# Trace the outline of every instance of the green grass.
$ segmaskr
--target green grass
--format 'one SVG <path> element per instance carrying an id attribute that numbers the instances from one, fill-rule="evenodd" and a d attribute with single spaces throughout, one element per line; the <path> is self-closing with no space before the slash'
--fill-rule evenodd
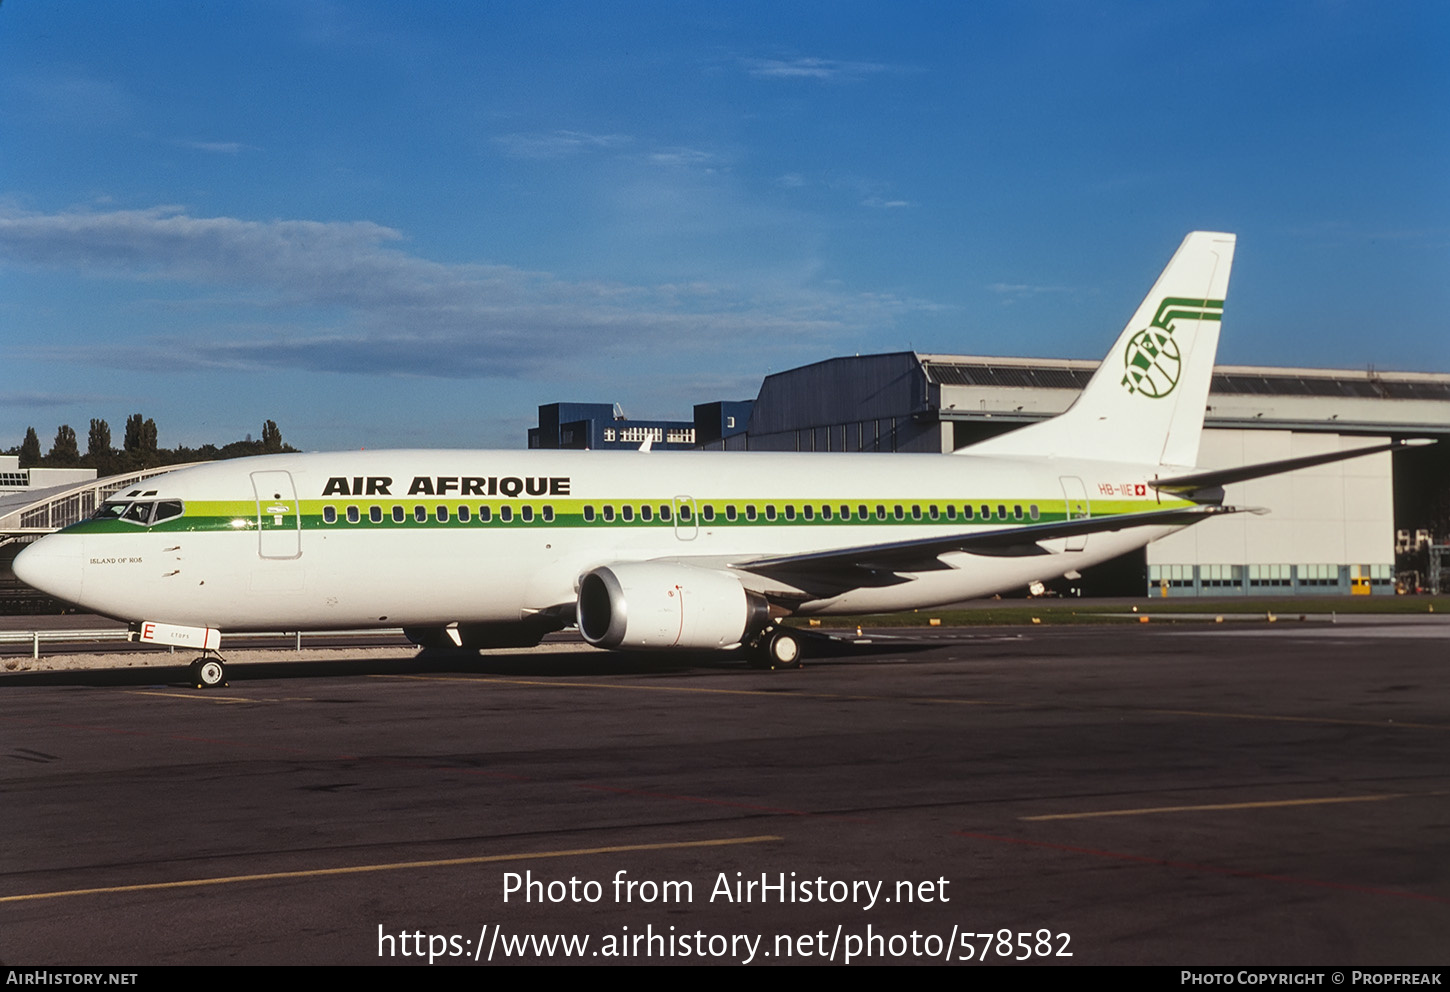
<path id="1" fill-rule="evenodd" d="M 819 618 L 822 629 L 865 627 L 925 627 L 935 617 L 945 627 L 995 625 L 1140 623 L 1143 616 L 1172 623 L 1176 618 L 1187 621 L 1190 616 L 1253 615 L 1287 621 L 1310 615 L 1347 614 L 1450 614 L 1450 597 L 1396 596 L 1346 596 L 1334 597 L 1195 600 L 1184 599 L 1098 602 L 1093 600 L 1042 600 L 1026 603 L 1008 601 L 998 605 L 956 610 L 929 609 L 889 614 L 839 616 Z M 787 622 L 796 626 L 808 626 L 804 618 L 793 618 Z"/>

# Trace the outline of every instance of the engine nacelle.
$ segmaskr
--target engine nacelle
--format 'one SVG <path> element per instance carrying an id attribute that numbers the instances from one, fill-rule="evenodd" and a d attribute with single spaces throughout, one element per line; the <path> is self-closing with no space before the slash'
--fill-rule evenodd
<path id="1" fill-rule="evenodd" d="M 678 564 L 640 562 L 605 565 L 586 573 L 580 581 L 577 609 L 578 628 L 587 643 L 603 648 L 660 649 L 725 649 L 734 647 L 770 623 L 769 604 L 761 594 L 745 589 L 735 576 L 727 572 Z"/>

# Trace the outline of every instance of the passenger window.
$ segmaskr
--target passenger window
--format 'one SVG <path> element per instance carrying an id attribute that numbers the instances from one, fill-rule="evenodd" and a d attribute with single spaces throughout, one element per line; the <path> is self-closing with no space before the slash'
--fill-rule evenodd
<path id="1" fill-rule="evenodd" d="M 501 522 L 507 523 L 511 521 L 513 514 L 511 506 L 506 505 L 499 508 L 498 517 Z"/>
<path id="2" fill-rule="evenodd" d="M 394 505 L 391 510 L 391 518 L 394 523 L 403 523 L 406 518 L 406 510 L 400 505 Z"/>
<path id="3" fill-rule="evenodd" d="M 776 519 L 777 513 L 776 509 L 774 505 L 767 505 L 765 509 L 765 518 L 769 521 L 773 521 Z"/>
<path id="4" fill-rule="evenodd" d="M 928 506 L 928 515 L 930 519 L 935 520 L 939 518 L 939 510 L 938 506 L 933 504 Z"/>
<path id="5" fill-rule="evenodd" d="M 701 508 L 701 516 L 705 522 L 713 522 L 715 515 L 714 509 L 712 505 L 707 505 Z"/>
<path id="6" fill-rule="evenodd" d="M 460 522 L 468 523 L 470 519 L 471 515 L 469 506 L 465 505 L 461 505 L 458 509 L 458 518 Z"/>
<path id="7" fill-rule="evenodd" d="M 1017 503 L 1013 508 L 1014 519 L 1019 520 L 1023 519 L 1023 506 Z"/>
<path id="8" fill-rule="evenodd" d="M 963 517 L 967 520 L 972 520 L 975 515 L 975 511 L 973 505 L 965 505 L 963 508 Z"/>
<path id="9" fill-rule="evenodd" d="M 690 507 L 687 505 L 681 505 L 679 508 L 679 520 L 683 523 L 687 523 L 691 520 L 692 516 Z"/>
<path id="10" fill-rule="evenodd" d="M 427 521 L 428 517 L 427 507 L 420 505 L 415 505 L 414 510 L 414 518 L 416 522 L 423 523 Z"/>
<path id="11" fill-rule="evenodd" d="M 882 520 L 886 519 L 886 510 L 884 505 L 877 504 L 876 509 L 876 516 L 878 520 Z"/>
<path id="12" fill-rule="evenodd" d="M 490 506 L 486 505 L 480 505 L 478 512 L 478 518 L 480 522 L 485 523 L 490 522 L 492 515 L 492 510 Z"/>
<path id="13" fill-rule="evenodd" d="M 634 518 L 634 509 L 631 505 L 626 505 L 621 508 L 620 514 L 623 521 L 628 522 L 632 521 Z"/>
<path id="14" fill-rule="evenodd" d="M 602 510 L 603 520 L 606 522 L 612 522 L 616 516 L 612 505 L 605 505 Z"/>
<path id="15" fill-rule="evenodd" d="M 329 505 L 324 507 L 323 512 L 323 518 L 325 523 L 330 524 L 335 524 L 338 518 L 336 507 Z"/>
<path id="16" fill-rule="evenodd" d="M 893 508 L 893 515 L 896 520 L 900 521 L 904 519 L 905 515 L 904 507 L 897 503 Z"/>
<path id="17" fill-rule="evenodd" d="M 594 505 L 586 505 L 583 510 L 583 517 L 586 522 L 593 522 L 596 516 Z"/>
<path id="18" fill-rule="evenodd" d="M 726 520 L 732 522 L 736 521 L 737 517 L 737 509 L 735 505 L 731 504 L 726 506 L 725 511 Z"/>
<path id="19" fill-rule="evenodd" d="M 956 516 L 956 510 L 954 505 L 947 505 L 945 508 L 945 515 L 947 520 L 955 520 Z"/>
<path id="20" fill-rule="evenodd" d="M 796 509 L 794 505 L 787 505 L 784 509 L 784 515 L 786 520 L 790 521 L 794 521 L 796 517 Z"/>
<path id="21" fill-rule="evenodd" d="M 671 508 L 667 505 L 661 505 L 659 509 L 659 520 L 669 522 L 672 518 L 672 513 Z"/>
<path id="22" fill-rule="evenodd" d="M 758 513 L 757 508 L 753 505 L 748 505 L 745 510 L 746 518 L 747 520 L 752 522 L 756 520 Z"/>
<path id="23" fill-rule="evenodd" d="M 383 515 L 381 506 L 374 505 L 369 507 L 368 514 L 370 522 L 376 524 L 381 523 Z"/>
<path id="24" fill-rule="evenodd" d="M 911 515 L 913 520 L 922 520 L 922 511 L 920 505 L 912 505 L 911 510 Z"/>
<path id="25" fill-rule="evenodd" d="M 983 519 L 991 519 L 991 514 L 990 507 L 986 504 L 982 504 L 980 508 L 980 514 Z"/>
<path id="26" fill-rule="evenodd" d="M 360 514 L 358 506 L 348 506 L 347 509 L 346 514 L 349 524 L 357 524 L 360 520 Z"/>
<path id="27" fill-rule="evenodd" d="M 550 505 L 542 507 L 542 519 L 546 522 L 552 522 L 554 519 L 554 508 Z"/>
<path id="28" fill-rule="evenodd" d="M 438 505 L 435 509 L 435 517 L 440 522 L 447 522 L 450 517 L 450 512 L 448 507 L 443 505 Z"/>
<path id="29" fill-rule="evenodd" d="M 1035 521 L 1040 519 L 1040 513 L 1038 505 L 1032 503 L 1029 507 L 1029 514 L 1031 519 Z"/>
<path id="30" fill-rule="evenodd" d="M 523 523 L 533 522 L 534 514 L 533 507 L 529 505 L 526 505 L 520 508 L 520 517 Z"/>
<path id="31" fill-rule="evenodd" d="M 653 517 L 653 510 L 651 506 L 647 504 L 640 506 L 640 518 L 645 521 L 650 521 Z"/>
<path id="32" fill-rule="evenodd" d="M 1005 504 L 997 504 L 997 515 L 998 519 L 1006 520 L 1007 513 Z"/>

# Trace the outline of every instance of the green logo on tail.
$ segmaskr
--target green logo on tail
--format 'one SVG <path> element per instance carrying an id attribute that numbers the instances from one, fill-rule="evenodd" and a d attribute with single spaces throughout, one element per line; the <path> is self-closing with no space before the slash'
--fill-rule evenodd
<path id="1" fill-rule="evenodd" d="M 1221 321 L 1223 300 L 1166 298 L 1161 303 L 1151 324 L 1131 337 L 1125 350 L 1124 360 L 1125 370 L 1121 383 L 1131 393 L 1158 399 L 1169 395 L 1177 385 L 1182 371 L 1184 357 L 1173 335 L 1175 319 L 1181 319 Z"/>

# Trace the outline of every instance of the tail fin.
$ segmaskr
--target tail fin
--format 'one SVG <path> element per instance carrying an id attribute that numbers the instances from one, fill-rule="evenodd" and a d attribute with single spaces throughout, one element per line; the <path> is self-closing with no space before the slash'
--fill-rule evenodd
<path id="1" fill-rule="evenodd" d="M 1057 417 L 982 442 L 969 448 L 973 454 L 1056 456 L 1187 466 L 1195 466 L 1235 243 L 1234 234 L 1194 232 L 1187 236 L 1074 405 Z"/>

